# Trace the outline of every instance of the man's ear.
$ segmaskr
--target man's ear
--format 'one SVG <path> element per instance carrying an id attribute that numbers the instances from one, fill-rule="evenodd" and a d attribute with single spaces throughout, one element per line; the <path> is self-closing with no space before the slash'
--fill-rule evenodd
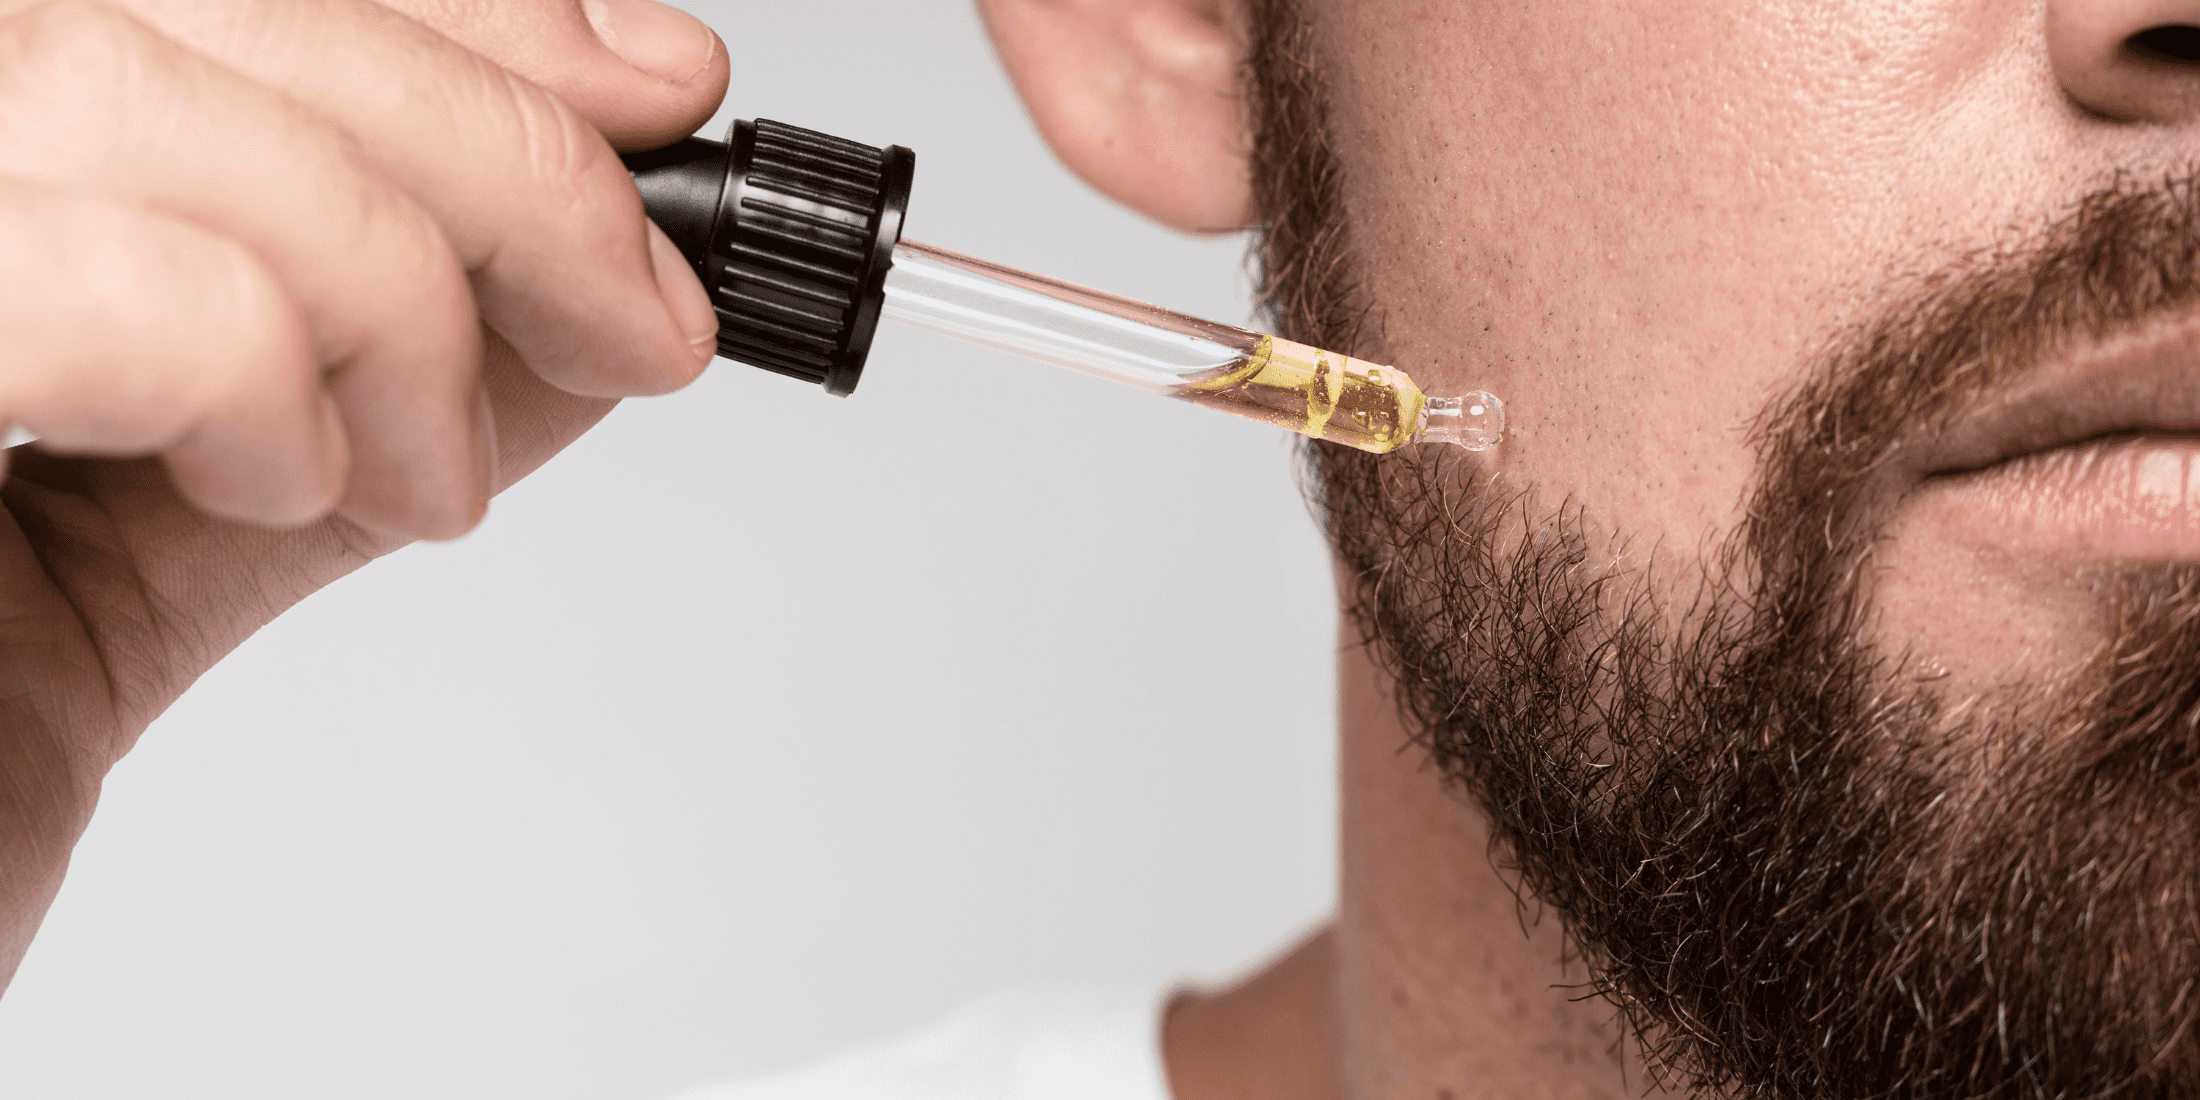
<path id="1" fill-rule="evenodd" d="M 1098 190 L 1171 227 L 1198 232 L 1244 229 L 1255 222 L 1248 172 L 1248 115 L 1240 78 L 1244 35 L 1239 0 L 978 0 L 993 40 L 1039 129 L 1065 164 Z"/>

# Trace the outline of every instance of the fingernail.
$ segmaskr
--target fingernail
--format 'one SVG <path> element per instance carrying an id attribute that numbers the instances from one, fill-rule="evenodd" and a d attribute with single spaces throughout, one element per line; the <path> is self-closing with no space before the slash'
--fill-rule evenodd
<path id="1" fill-rule="evenodd" d="M 475 494 L 470 520 L 476 523 L 486 513 L 490 499 L 495 492 L 498 466 L 496 431 L 486 383 L 476 385 L 472 410 L 473 432 L 473 483 Z"/>
<path id="2" fill-rule="evenodd" d="M 716 353 L 719 322 L 714 306 L 686 258 L 653 221 L 648 227 L 653 272 L 668 310 L 700 364 L 707 365 Z"/>
<path id="3" fill-rule="evenodd" d="M 634 67 L 670 83 L 684 84 L 704 69 L 715 57 L 719 40 L 706 24 L 688 13 L 654 0 L 583 0 L 583 10 L 591 26 L 607 48 Z"/>

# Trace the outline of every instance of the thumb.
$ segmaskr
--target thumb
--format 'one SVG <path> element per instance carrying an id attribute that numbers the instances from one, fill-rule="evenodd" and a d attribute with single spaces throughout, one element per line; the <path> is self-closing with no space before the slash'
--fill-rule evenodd
<path id="1" fill-rule="evenodd" d="M 639 0 L 381 0 L 484 57 L 550 91 L 592 123 L 621 151 L 658 147 L 691 133 L 714 114 L 728 87 L 729 67 L 726 47 L 702 20 L 669 4 Z"/>

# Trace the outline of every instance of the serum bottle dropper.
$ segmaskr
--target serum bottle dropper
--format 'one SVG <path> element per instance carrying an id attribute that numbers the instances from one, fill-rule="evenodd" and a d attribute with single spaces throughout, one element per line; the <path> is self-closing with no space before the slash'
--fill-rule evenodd
<path id="1" fill-rule="evenodd" d="M 883 150 L 766 120 L 736 122 L 728 144 L 691 139 L 657 151 L 626 157 L 649 213 L 694 266 L 718 309 L 720 355 L 818 384 L 832 394 L 847 395 L 861 376 L 877 321 L 884 317 L 1379 454 L 1416 442 L 1447 442 L 1480 452 L 1504 438 L 1504 404 L 1487 391 L 1429 397 L 1402 370 L 1156 307 L 899 238 L 915 162 L 912 151 L 897 145 Z"/>

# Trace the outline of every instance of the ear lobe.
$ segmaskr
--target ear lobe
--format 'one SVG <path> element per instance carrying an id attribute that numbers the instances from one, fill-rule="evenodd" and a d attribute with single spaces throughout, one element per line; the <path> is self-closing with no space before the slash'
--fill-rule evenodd
<path id="1" fill-rule="evenodd" d="M 979 0 L 993 41 L 1036 123 L 1056 153 L 1072 170 L 1098 190 L 1175 229 L 1228 232 L 1255 223 L 1246 156 L 1250 145 L 1240 74 L 1243 38 L 1232 31 L 1235 0 Z"/>

